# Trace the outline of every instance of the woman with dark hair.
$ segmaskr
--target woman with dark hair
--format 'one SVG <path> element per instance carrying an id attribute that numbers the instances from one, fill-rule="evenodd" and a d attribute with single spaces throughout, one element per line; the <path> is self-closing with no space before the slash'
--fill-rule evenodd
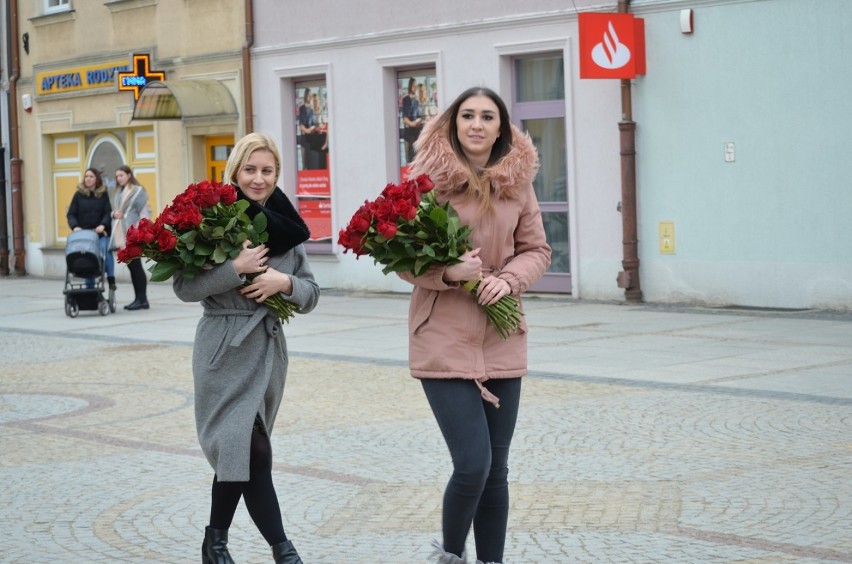
<path id="1" fill-rule="evenodd" d="M 126 165 L 122 165 L 115 172 L 116 183 L 115 202 L 112 217 L 116 220 L 112 229 L 123 232 L 119 235 L 124 235 L 129 228 L 138 224 L 148 209 L 148 194 L 133 174 L 132 169 Z M 149 309 L 149 304 L 147 298 L 147 276 L 144 270 L 141 260 L 133 260 L 128 265 L 135 296 L 134 301 L 123 308 L 127 310 Z M 113 246 L 119 248 L 125 246 L 121 243 Z M 120 241 L 124 241 L 125 237 L 120 237 Z"/>
<path id="2" fill-rule="evenodd" d="M 94 168 L 88 168 L 84 174 L 83 181 L 79 184 L 70 204 L 66 215 L 69 226 L 74 231 L 85 229 L 94 230 L 99 236 L 99 244 L 101 252 L 104 257 L 104 267 L 106 271 L 110 291 L 114 292 L 116 288 L 114 272 L 115 266 L 113 255 L 108 246 L 110 232 L 110 218 L 112 209 L 106 187 L 103 183 L 99 171 Z M 86 287 L 94 287 L 94 279 L 86 279 Z"/>
<path id="3" fill-rule="evenodd" d="M 522 377 L 527 371 L 527 324 L 523 321 L 518 331 L 504 340 L 489 323 L 480 304 L 493 304 L 506 295 L 519 297 L 546 272 L 551 256 L 532 182 L 538 168 L 538 157 L 531 139 L 511 124 L 505 104 L 497 94 L 488 88 L 471 88 L 460 95 L 443 114 L 427 123 L 417 143 L 417 154 L 409 176 L 430 175 L 438 201 L 452 203 L 463 224 L 473 227 L 471 250 L 462 255 L 460 263 L 434 267 L 418 278 L 405 273 L 399 275 L 414 285 L 409 310 L 409 366 L 412 377 L 418 378 L 451 454 L 453 471 L 443 497 L 442 529 L 444 542 L 433 542 L 437 562 L 451 564 L 466 562 L 466 539 L 472 525 L 478 562 L 502 563 L 508 518 L 508 454 L 518 412 Z M 462 281 L 481 280 L 476 299 L 460 286 Z"/>
<path id="4" fill-rule="evenodd" d="M 277 293 L 298 307 L 298 313 L 309 313 L 318 303 L 320 291 L 311 271 L 303 244 L 309 237 L 309 230 L 285 194 L 276 185 L 280 172 L 280 154 L 270 136 L 252 132 L 236 142 L 225 169 L 225 182 L 236 186 L 238 198 L 249 203 L 246 213 L 252 218 L 261 213 L 267 217 L 268 242 L 252 247 L 247 243 L 238 256 L 189 279 L 177 273 L 172 287 L 182 301 L 202 301 L 204 313 L 197 327 L 193 351 L 193 368 L 196 427 L 201 448 L 215 473 L 212 484 L 210 517 L 201 550 L 203 563 L 228 564 L 233 562 L 227 547 L 228 531 L 241 497 L 253 521 L 272 550 L 276 564 L 302 564 L 302 560 L 285 533 L 272 476 L 272 453 L 270 437 L 283 394 L 289 364 L 282 322 L 262 301 Z M 253 276 L 250 284 L 244 286 L 247 275 Z"/>

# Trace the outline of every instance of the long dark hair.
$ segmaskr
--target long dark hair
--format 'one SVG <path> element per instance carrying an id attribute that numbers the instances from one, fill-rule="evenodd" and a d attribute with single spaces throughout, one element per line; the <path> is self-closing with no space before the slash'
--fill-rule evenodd
<path id="1" fill-rule="evenodd" d="M 436 127 L 432 130 L 435 135 L 440 135 L 442 131 L 447 131 L 448 140 L 456 156 L 469 169 L 467 194 L 480 200 L 482 211 L 492 210 L 490 185 L 481 183 L 479 172 L 473 168 L 462 146 L 458 135 L 457 118 L 461 107 L 465 101 L 474 96 L 484 96 L 490 99 L 498 109 L 500 124 L 500 133 L 492 147 L 486 168 L 493 165 L 510 152 L 513 142 L 511 121 L 506 104 L 496 92 L 486 87 L 471 87 L 460 94 L 452 103 L 437 119 Z"/>
<path id="2" fill-rule="evenodd" d="M 486 167 L 492 165 L 498 161 L 510 151 L 513 141 L 510 116 L 506 105 L 500 96 L 491 89 L 484 87 L 473 87 L 466 90 L 459 95 L 439 119 L 446 123 L 438 123 L 442 126 L 447 124 L 449 140 L 456 155 L 465 162 L 469 162 L 458 138 L 457 119 L 461 107 L 466 100 L 474 96 L 486 96 L 497 106 L 500 120 L 500 134 L 493 145 Z"/>
<path id="3" fill-rule="evenodd" d="M 129 175 L 127 186 L 139 185 L 140 184 L 134 175 L 132 169 L 127 165 L 120 165 L 116 170 L 116 171 L 120 170 L 124 172 Z"/>

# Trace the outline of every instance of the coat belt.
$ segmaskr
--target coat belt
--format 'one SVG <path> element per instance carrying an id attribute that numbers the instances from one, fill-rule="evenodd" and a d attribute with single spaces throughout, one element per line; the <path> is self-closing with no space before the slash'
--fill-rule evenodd
<path id="1" fill-rule="evenodd" d="M 234 347 L 238 347 L 253 329 L 262 322 L 264 322 L 266 331 L 269 336 L 275 338 L 278 333 L 280 324 L 278 318 L 269 308 L 264 307 L 260 307 L 256 310 L 232 309 L 205 309 L 203 315 L 206 317 L 229 316 L 251 317 L 248 321 L 240 330 L 231 341 L 230 346 Z"/>

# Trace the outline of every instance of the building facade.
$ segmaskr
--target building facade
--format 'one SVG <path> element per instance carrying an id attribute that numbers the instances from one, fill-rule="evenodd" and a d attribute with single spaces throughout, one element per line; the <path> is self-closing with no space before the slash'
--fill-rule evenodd
<path id="1" fill-rule="evenodd" d="M 574 298 L 622 300 L 626 293 L 619 287 L 627 243 L 638 239 L 639 276 L 643 301 L 780 308 L 852 309 L 852 232 L 845 210 L 852 209 L 852 192 L 847 187 L 852 161 L 843 155 L 849 126 L 844 96 L 852 84 L 844 55 L 852 50 L 852 2 L 841 0 L 631 0 L 541 0 L 525 4 L 503 0 L 437 1 L 407 5 L 378 0 L 343 2 L 141 0 L 18 0 L 21 72 L 13 105 L 20 125 L 27 272 L 38 275 L 61 275 L 65 233 L 64 207 L 87 165 L 130 164 L 151 193 L 154 213 L 191 181 L 218 175 L 230 144 L 247 130 L 266 131 L 279 142 L 284 157 L 281 187 L 296 203 L 314 233 L 307 247 L 322 286 L 358 290 L 408 292 L 408 285 L 382 272 L 367 256 L 357 260 L 337 246 L 336 235 L 359 205 L 405 175 L 419 129 L 469 86 L 488 86 L 503 96 L 517 125 L 529 133 L 540 152 L 542 167 L 535 184 L 555 260 L 536 290 Z M 578 12 L 612 12 L 625 7 L 644 22 L 647 72 L 630 81 L 632 120 L 636 122 L 636 238 L 623 228 L 620 134 L 625 90 L 619 80 L 579 79 L 580 50 Z M 165 72 L 162 89 L 146 88 L 139 103 L 108 77 L 134 70 L 134 54 L 148 55 L 149 70 Z"/>
<path id="2" fill-rule="evenodd" d="M 624 299 L 617 280 L 624 266 L 619 125 L 624 108 L 620 81 L 579 79 L 578 11 L 615 12 L 620 5 L 644 21 L 648 73 L 631 81 L 632 116 L 636 124 L 637 210 L 641 289 L 644 301 L 761 307 L 849 309 L 852 305 L 852 250 L 845 210 L 852 209 L 852 194 L 845 186 L 852 164 L 841 153 L 849 122 L 842 99 L 852 79 L 842 59 L 851 48 L 852 3 L 841 0 L 814 3 L 791 0 L 634 0 L 630 3 L 544 0 L 525 4 L 494 0 L 449 1 L 404 5 L 375 0 L 346 4 L 332 2 L 288 3 L 286 11 L 275 0 L 258 0 L 253 66 L 257 125 L 280 140 L 285 156 L 283 184 L 312 222 L 317 241 L 312 242 L 313 264 L 324 285 L 355 289 L 406 291 L 407 286 L 366 259 L 356 260 L 336 246 L 336 233 L 365 199 L 372 199 L 387 182 L 398 181 L 411 157 L 409 129 L 417 126 L 408 99 L 417 100 L 420 120 L 429 119 L 468 86 L 485 85 L 502 94 L 516 123 L 530 134 L 540 151 L 543 171 L 535 181 L 555 264 L 535 290 L 591 299 Z M 317 118 L 305 127 L 307 107 Z"/>
<path id="3" fill-rule="evenodd" d="M 17 0 L 21 51 L 16 103 L 20 130 L 27 274 L 50 276 L 65 275 L 64 242 L 69 230 L 65 215 L 75 189 L 87 167 L 99 168 L 106 183 L 113 184 L 115 168 L 126 163 L 148 192 L 153 216 L 191 181 L 220 174 L 235 137 L 244 133 L 243 100 L 243 49 L 246 39 L 246 14 L 243 3 L 224 0 L 189 2 L 181 0 Z M 147 83 L 161 84 L 157 97 L 135 100 Z"/>
<path id="4" fill-rule="evenodd" d="M 252 53 L 257 130 L 264 130 L 280 141 L 284 158 L 283 187 L 294 197 L 313 230 L 312 265 L 324 286 L 354 289 L 407 291 L 410 287 L 395 276 L 386 276 L 366 257 L 356 260 L 336 244 L 337 233 L 365 199 L 373 199 L 387 183 L 401 180 L 412 157 L 412 144 L 423 125 L 469 86 L 487 86 L 502 94 L 517 125 L 529 132 L 540 153 L 542 168 L 534 184 L 543 209 L 546 231 L 554 250 L 552 267 L 535 290 L 578 296 L 618 298 L 622 293 L 613 280 L 620 269 L 620 236 L 618 147 L 619 93 L 618 85 L 578 81 L 575 60 L 576 11 L 562 0 L 540 0 L 533 5 L 491 0 L 460 2 L 445 0 L 408 5 L 372 0 L 356 3 L 289 3 L 286 10 L 273 0 L 256 0 L 255 44 Z M 577 1 L 580 8 L 592 5 L 590 1 Z M 578 235 L 588 221 L 584 236 Z M 586 217 L 575 214 L 583 208 Z"/>

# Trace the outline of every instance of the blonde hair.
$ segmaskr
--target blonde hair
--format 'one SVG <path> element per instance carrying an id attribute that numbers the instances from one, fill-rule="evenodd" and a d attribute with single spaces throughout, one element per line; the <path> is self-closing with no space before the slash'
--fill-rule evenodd
<path id="1" fill-rule="evenodd" d="M 224 182 L 238 187 L 237 174 L 244 165 L 252 153 L 258 150 L 265 150 L 270 152 L 273 156 L 275 164 L 275 170 L 276 180 L 279 176 L 281 167 L 281 158 L 277 147 L 273 139 L 264 133 L 248 133 L 236 143 L 230 155 L 225 168 L 224 175 Z"/>

